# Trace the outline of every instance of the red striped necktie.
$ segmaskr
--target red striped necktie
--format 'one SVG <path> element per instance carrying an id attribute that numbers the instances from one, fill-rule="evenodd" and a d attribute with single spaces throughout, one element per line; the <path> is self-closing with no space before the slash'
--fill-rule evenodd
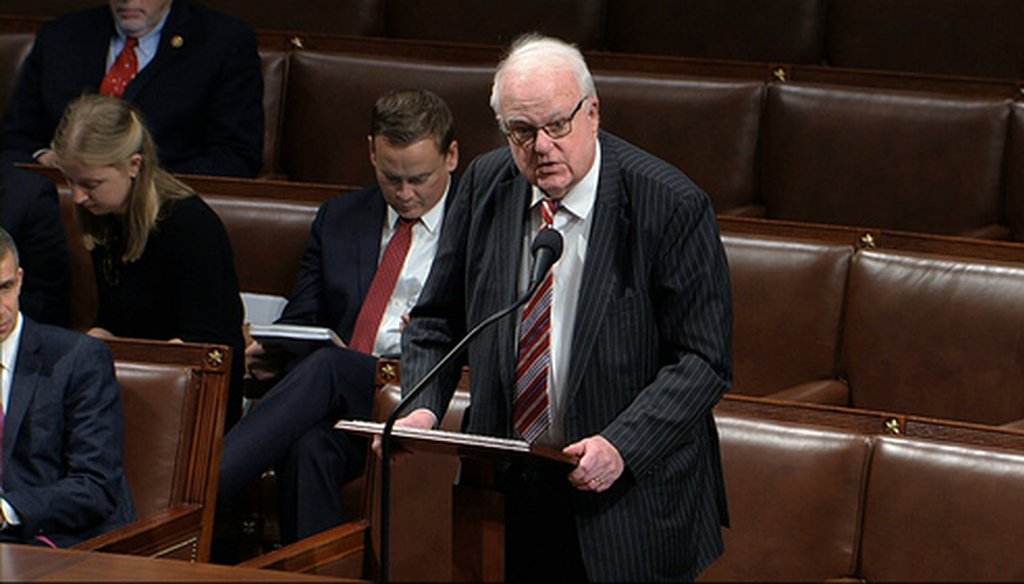
<path id="1" fill-rule="evenodd" d="M 127 86 L 137 74 L 139 64 L 135 49 L 138 45 L 138 37 L 128 37 L 125 46 L 117 58 L 115 62 L 102 81 L 100 88 L 100 94 L 118 98 L 122 97 Z"/>
<path id="2" fill-rule="evenodd" d="M 553 273 L 549 271 L 539 288 L 525 308 L 520 326 L 515 389 L 513 400 L 513 426 L 523 439 L 530 443 L 534 442 L 550 428 L 550 405 L 548 391 L 548 378 L 551 360 L 550 349 L 551 312 L 553 293 Z M 555 213 L 558 208 L 557 203 L 545 198 L 541 205 L 543 224 L 541 230 L 552 228 Z"/>
<path id="3" fill-rule="evenodd" d="M 411 245 L 412 230 L 417 220 L 399 219 L 399 225 L 389 241 L 356 321 L 349 348 L 368 354 L 372 354 L 381 321 L 389 303 Z"/>

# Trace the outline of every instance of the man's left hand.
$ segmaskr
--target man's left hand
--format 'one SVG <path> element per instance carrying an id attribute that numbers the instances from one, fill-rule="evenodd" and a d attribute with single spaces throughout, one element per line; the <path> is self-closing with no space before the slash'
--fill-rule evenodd
<path id="1" fill-rule="evenodd" d="M 602 492 L 608 490 L 621 475 L 624 469 L 624 461 L 616 448 L 610 442 L 600 435 L 595 435 L 567 446 L 563 449 L 563 453 L 580 458 L 577 466 L 568 477 L 574 487 L 582 491 Z"/>

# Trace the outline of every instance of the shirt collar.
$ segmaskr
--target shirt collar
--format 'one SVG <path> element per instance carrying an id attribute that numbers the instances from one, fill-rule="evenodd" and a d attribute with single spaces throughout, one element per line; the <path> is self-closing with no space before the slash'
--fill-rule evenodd
<path id="1" fill-rule="evenodd" d="M 159 43 L 162 32 L 171 11 L 174 7 L 172 5 L 154 29 L 139 39 L 138 49 L 146 58 L 154 55 L 159 47 Z M 118 52 L 124 47 L 127 41 L 127 33 L 115 22 L 116 42 L 115 44 Z"/>
<path id="2" fill-rule="evenodd" d="M 592 165 L 582 180 L 559 201 L 559 210 L 567 210 L 576 218 L 584 220 L 588 217 L 595 204 L 600 173 L 601 159 L 601 151 L 599 142 L 595 141 L 595 157 Z M 545 198 L 545 194 L 537 187 L 533 185 L 532 190 L 531 208 L 535 207 Z"/>
<path id="3" fill-rule="evenodd" d="M 445 202 L 451 186 L 451 176 L 449 172 L 448 179 L 444 193 L 435 205 L 427 212 L 419 218 L 419 223 L 423 225 L 428 232 L 433 234 L 440 228 L 444 215 Z M 387 223 L 390 229 L 394 229 L 400 217 L 392 207 L 387 206 Z"/>

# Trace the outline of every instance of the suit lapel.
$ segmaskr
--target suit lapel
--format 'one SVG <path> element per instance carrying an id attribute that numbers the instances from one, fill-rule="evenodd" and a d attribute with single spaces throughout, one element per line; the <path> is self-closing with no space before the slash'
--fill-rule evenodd
<path id="1" fill-rule="evenodd" d="M 382 230 L 387 219 L 387 207 L 379 188 L 375 188 L 373 196 L 369 197 L 366 204 L 365 213 L 354 214 L 355 223 L 352 227 L 357 235 L 355 242 L 357 249 L 357 276 L 360 298 L 365 298 L 377 270 L 381 252 L 381 240 Z"/>
<path id="2" fill-rule="evenodd" d="M 41 362 L 41 343 L 36 326 L 33 322 L 25 318 L 20 345 L 11 386 L 6 416 L 4 420 L 4 455 L 6 460 L 10 460 L 10 455 L 29 406 L 32 401 L 36 390 Z"/>
<path id="3" fill-rule="evenodd" d="M 495 272 L 501 284 L 498 288 L 504 295 L 488 309 L 492 312 L 512 303 L 518 295 L 518 287 L 525 226 L 528 215 L 531 185 L 517 173 L 513 178 L 499 185 L 496 196 L 492 249 L 499 250 L 494 256 Z M 514 388 L 515 377 L 518 316 L 509 316 L 499 321 L 497 336 L 499 346 L 507 350 L 498 350 L 500 387 Z M 510 408 L 512 396 L 509 392 L 506 398 Z"/>
<path id="4" fill-rule="evenodd" d="M 628 221 L 622 210 L 625 197 L 620 182 L 619 163 L 602 141 L 602 154 L 598 189 L 578 300 L 574 335 L 572 341 L 567 388 L 568 404 L 572 402 L 580 386 L 610 300 L 609 291 L 617 288 L 615 280 L 621 276 L 614 265 L 620 246 L 627 245 L 626 239 L 629 229 Z"/>
<path id="5" fill-rule="evenodd" d="M 159 71 L 177 59 L 191 49 L 190 42 L 195 37 L 194 29 L 191 25 L 191 18 L 188 4 L 180 0 L 175 0 L 171 5 L 170 11 L 160 36 L 159 46 L 156 54 L 146 67 L 130 82 L 125 90 L 124 99 L 134 100 L 150 81 L 156 77 Z"/>
<path id="6" fill-rule="evenodd" d="M 88 82 L 88 86 L 97 92 L 106 74 L 107 61 L 111 40 L 115 34 L 115 30 L 109 8 L 102 7 L 105 12 L 104 17 L 97 22 L 97 26 L 92 27 L 85 33 L 88 39 L 87 44 L 77 53 L 81 55 L 82 69 L 80 75 L 84 75 Z"/>

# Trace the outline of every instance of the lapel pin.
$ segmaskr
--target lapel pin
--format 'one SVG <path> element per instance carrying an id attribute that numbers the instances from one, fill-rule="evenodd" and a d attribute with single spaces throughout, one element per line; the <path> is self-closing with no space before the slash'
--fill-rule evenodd
<path id="1" fill-rule="evenodd" d="M 171 39 L 170 43 L 172 47 L 177 48 L 181 48 L 184 43 L 184 38 L 179 35 L 174 35 Z"/>

